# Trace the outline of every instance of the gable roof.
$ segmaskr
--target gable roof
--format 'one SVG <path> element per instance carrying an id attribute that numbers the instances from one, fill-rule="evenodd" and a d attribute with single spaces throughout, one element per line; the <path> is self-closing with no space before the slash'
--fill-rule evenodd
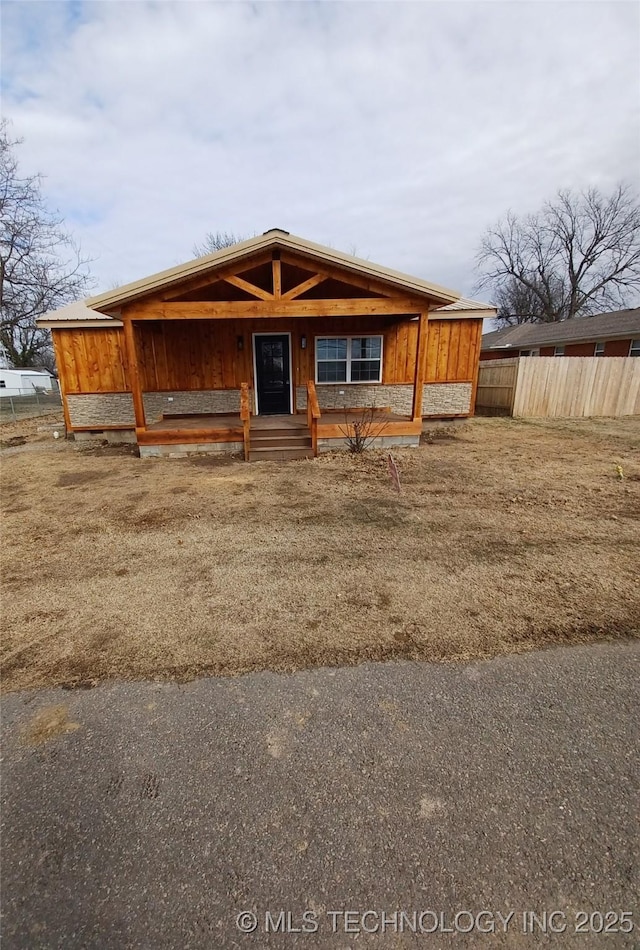
<path id="1" fill-rule="evenodd" d="M 575 317 L 565 321 L 549 323 L 529 323 L 501 329 L 483 335 L 482 339 L 481 350 L 505 350 L 571 343 L 587 342 L 611 339 L 640 338 L 640 308 L 636 308 L 599 314 L 591 316 Z"/>
<path id="2" fill-rule="evenodd" d="M 381 280 L 406 292 L 410 292 L 444 305 L 457 301 L 461 296 L 457 292 L 423 280 L 306 240 L 280 229 L 271 229 L 262 235 L 239 243 L 172 268 L 157 273 L 88 299 L 86 303 L 89 307 L 107 313 L 117 313 L 120 307 L 157 290 L 175 285 L 223 265 L 250 259 L 253 255 L 268 249 L 283 249 L 299 253 L 317 262 L 334 264 L 349 271 Z"/>

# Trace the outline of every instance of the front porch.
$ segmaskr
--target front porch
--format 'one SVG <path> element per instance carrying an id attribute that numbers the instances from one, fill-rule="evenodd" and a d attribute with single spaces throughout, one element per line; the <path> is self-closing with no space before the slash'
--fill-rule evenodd
<path id="1" fill-rule="evenodd" d="M 347 447 L 358 426 L 364 427 L 371 444 L 384 446 L 418 444 L 422 421 L 383 409 L 318 410 L 315 387 L 311 382 L 307 412 L 282 415 L 251 415 L 248 387 L 242 391 L 243 403 L 240 413 L 199 414 L 164 413 L 161 418 L 136 431 L 141 456 L 170 455 L 202 453 L 242 453 L 247 461 L 313 457 L 321 452 Z"/>

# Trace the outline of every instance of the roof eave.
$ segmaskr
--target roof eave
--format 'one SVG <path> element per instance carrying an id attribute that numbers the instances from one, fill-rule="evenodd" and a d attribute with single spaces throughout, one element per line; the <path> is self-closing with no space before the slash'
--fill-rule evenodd
<path id="1" fill-rule="evenodd" d="M 41 328 L 48 329 L 63 329 L 90 328 L 106 328 L 123 327 L 123 322 L 110 316 L 108 319 L 70 320 L 40 319 L 36 321 L 36 325 Z"/>
<path id="2" fill-rule="evenodd" d="M 587 343 L 605 342 L 611 340 L 615 340 L 634 339 L 634 332 L 640 332 L 640 328 L 638 331 L 627 330 L 616 333 L 606 333 L 595 335 L 591 335 L 581 338 L 525 341 L 513 344 L 493 345 L 481 347 L 481 351 L 487 351 L 501 349 L 510 349 L 514 350 L 535 348 L 542 347 L 580 345 Z"/>

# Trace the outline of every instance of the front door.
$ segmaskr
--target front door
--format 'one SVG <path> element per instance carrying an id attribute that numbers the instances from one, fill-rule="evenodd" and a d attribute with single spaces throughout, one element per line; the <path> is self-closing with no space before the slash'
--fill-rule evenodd
<path id="1" fill-rule="evenodd" d="M 257 410 L 260 415 L 275 414 L 287 414 L 291 412 L 289 335 L 255 335 Z"/>

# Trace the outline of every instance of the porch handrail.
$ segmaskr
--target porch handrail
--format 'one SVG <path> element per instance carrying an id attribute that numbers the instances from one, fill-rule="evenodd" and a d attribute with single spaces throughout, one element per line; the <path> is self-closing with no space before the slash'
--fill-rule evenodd
<path id="1" fill-rule="evenodd" d="M 316 389 L 314 381 L 310 380 L 307 383 L 307 424 L 311 434 L 313 456 L 317 458 L 318 450 L 318 437 L 317 433 L 318 421 L 321 417 L 321 413 L 318 401 Z"/>
<path id="2" fill-rule="evenodd" d="M 240 417 L 243 424 L 244 455 L 245 461 L 249 461 L 250 455 L 250 427 L 251 413 L 249 393 L 250 388 L 249 383 L 243 382 L 240 388 Z"/>

